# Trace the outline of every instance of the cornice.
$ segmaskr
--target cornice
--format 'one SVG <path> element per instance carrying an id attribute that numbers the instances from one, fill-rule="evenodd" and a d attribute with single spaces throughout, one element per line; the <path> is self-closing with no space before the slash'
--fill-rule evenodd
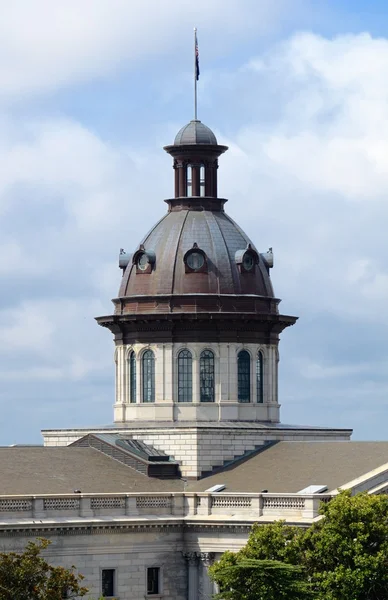
<path id="1" fill-rule="evenodd" d="M 22 526 L 19 522 L 0 526 L 0 537 L 35 537 L 51 535 L 51 536 L 104 535 L 132 533 L 178 533 L 186 531 L 198 533 L 217 531 L 218 532 L 241 533 L 248 533 L 253 525 L 254 521 L 246 522 L 200 522 L 200 523 L 178 520 L 173 522 L 159 523 L 154 522 L 146 523 L 130 523 L 117 525 L 96 523 L 97 524 L 78 524 L 70 523 L 67 525 L 63 523 L 56 525 L 51 522 L 46 524 L 42 521 Z"/>
<path id="2" fill-rule="evenodd" d="M 272 312 L 251 312 L 231 313 L 219 311 L 221 312 L 199 312 L 195 313 L 185 312 L 161 314 L 155 313 L 128 313 L 105 316 L 96 319 L 99 324 L 110 329 L 115 336 L 116 345 L 155 340 L 159 343 L 188 342 L 194 342 L 204 340 L 218 342 L 253 342 L 277 344 L 281 332 L 296 322 L 297 318 Z"/>

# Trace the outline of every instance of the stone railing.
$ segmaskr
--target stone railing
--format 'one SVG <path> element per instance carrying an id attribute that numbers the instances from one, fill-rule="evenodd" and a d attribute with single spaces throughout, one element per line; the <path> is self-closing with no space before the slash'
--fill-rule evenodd
<path id="1" fill-rule="evenodd" d="M 312 519 L 318 515 L 321 503 L 331 500 L 329 495 L 271 494 L 267 493 L 251 494 L 205 493 L 187 493 L 182 493 L 92 494 L 53 495 L 37 496 L 0 496 L 0 524 L 11 519 L 35 519 L 73 517 L 92 518 L 102 516 L 140 517 L 146 515 L 186 517 L 222 516 L 247 519 L 252 522 L 262 516 L 264 520 L 288 519 Z"/>

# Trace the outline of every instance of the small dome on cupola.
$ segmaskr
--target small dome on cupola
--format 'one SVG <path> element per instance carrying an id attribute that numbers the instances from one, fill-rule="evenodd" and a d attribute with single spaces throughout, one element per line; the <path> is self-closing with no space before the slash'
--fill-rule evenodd
<path id="1" fill-rule="evenodd" d="M 181 128 L 177 134 L 174 141 L 174 145 L 191 145 L 198 144 L 217 145 L 217 138 L 210 128 L 208 127 L 199 120 L 191 120 L 188 124 Z"/>

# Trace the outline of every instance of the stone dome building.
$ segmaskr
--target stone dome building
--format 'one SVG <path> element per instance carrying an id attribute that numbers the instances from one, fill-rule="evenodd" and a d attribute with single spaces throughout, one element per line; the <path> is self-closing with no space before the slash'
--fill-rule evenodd
<path id="1" fill-rule="evenodd" d="M 119 261 L 123 276 L 112 314 L 96 319 L 114 334 L 116 370 L 114 424 L 97 427 L 43 430 L 44 447 L 1 448 L 2 479 L 0 537 L 4 548 L 12 550 L 23 548 L 32 537 L 47 537 L 53 544 L 48 551 L 50 562 L 69 567 L 75 563 L 93 596 L 134 600 L 161 598 L 168 600 L 210 600 L 216 590 L 208 575 L 208 566 L 226 550 L 239 550 L 246 542 L 252 524 L 282 520 L 305 527 L 319 519 L 319 506 L 336 495 L 338 488 L 380 494 L 388 491 L 388 442 L 349 442 L 352 430 L 281 424 L 278 397 L 278 346 L 280 332 L 297 321 L 295 317 L 280 315 L 271 282 L 272 251 L 261 252 L 224 211 L 226 200 L 217 196 L 218 157 L 228 149 L 218 143 L 212 131 L 196 119 L 181 129 L 166 151 L 172 156 L 175 179 L 175 196 L 167 200 L 167 213 L 129 254 L 121 250 Z"/>
<path id="2" fill-rule="evenodd" d="M 140 421 L 255 421 L 274 423 L 279 422 L 279 407 L 277 393 L 277 373 L 279 332 L 296 322 L 296 317 L 280 315 L 270 279 L 270 269 L 273 265 L 272 249 L 261 254 L 251 240 L 225 212 L 226 199 L 217 197 L 218 158 L 227 150 L 227 146 L 219 145 L 213 132 L 200 121 L 193 120 L 179 131 L 173 144 L 164 148 L 172 156 L 175 176 L 175 196 L 166 200 L 168 212 L 143 239 L 132 254 L 120 253 L 120 262 L 123 275 L 118 297 L 113 300 L 115 308 L 113 315 L 97 318 L 99 324 L 109 328 L 115 336 L 117 372 L 115 423 Z"/>

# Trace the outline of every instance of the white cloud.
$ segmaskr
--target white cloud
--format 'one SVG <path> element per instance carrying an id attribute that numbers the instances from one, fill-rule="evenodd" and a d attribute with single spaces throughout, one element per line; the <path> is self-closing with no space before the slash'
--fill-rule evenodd
<path id="1" fill-rule="evenodd" d="M 191 48 L 191 36 L 194 23 L 213 38 L 213 44 L 217 41 L 256 35 L 283 18 L 284 0 L 263 0 L 259 2 L 248 0 L 242 5 L 236 0 L 198 0 L 194 3 L 187 0 L 144 0 L 140 2 L 121 0 L 68 0 L 64 2 L 53 2 L 49 0 L 13 0 L 13 3 L 3 3 L 0 24 L 0 98 L 24 101 L 24 95 L 52 90 L 62 86 L 116 73 L 126 69 L 138 61 L 150 55 L 161 56 L 166 53 L 180 52 L 183 43 Z"/>
<path id="2" fill-rule="evenodd" d="M 9 239 L 3 239 L 0 243 L 0 276 L 11 275 L 15 274 L 17 272 L 19 277 L 22 274 L 32 277 L 45 274 L 48 270 L 48 265 L 31 257 L 30 252 L 22 246 L 22 241 L 18 242 L 9 236 Z"/>
<path id="3" fill-rule="evenodd" d="M 298 358 L 297 362 L 299 370 L 301 376 L 307 379 L 318 380 L 325 380 L 342 378 L 344 379 L 357 377 L 361 378 L 367 376 L 371 377 L 385 375 L 387 368 L 388 360 L 376 363 L 372 362 L 354 363 L 343 363 L 338 360 L 338 364 L 321 364 L 310 360 L 306 355 Z"/>
<path id="4" fill-rule="evenodd" d="M 388 325 L 385 307 L 388 290 L 388 261 L 386 253 L 386 223 L 388 219 L 388 85 L 385 76 L 388 65 L 388 39 L 374 39 L 367 34 L 339 36 L 329 40 L 307 32 L 293 36 L 232 75 L 234 89 L 244 89 L 244 106 L 251 105 L 246 118 L 250 125 L 241 127 L 232 140 L 230 152 L 221 159 L 220 174 L 223 189 L 230 190 L 239 200 L 226 206 L 257 243 L 257 224 L 260 224 L 261 247 L 273 246 L 275 254 L 275 291 L 286 300 L 282 310 L 291 305 L 298 314 L 326 311 L 348 319 L 362 318 L 369 322 Z M 271 104 L 270 119 L 265 121 L 262 115 L 263 103 L 255 104 L 255 98 L 265 95 Z"/>
<path id="5" fill-rule="evenodd" d="M 29 304 L 24 303 L 14 309 L 5 310 L 0 313 L 0 346 L 2 354 L 8 354 L 13 351 L 23 349 L 36 353 L 41 351 L 48 352 L 52 343 L 52 340 L 55 329 L 55 324 L 49 321 L 45 312 L 45 304 L 41 303 L 38 310 Z"/>
<path id="6" fill-rule="evenodd" d="M 78 336 L 77 328 L 73 331 L 69 326 L 74 321 L 82 321 L 85 309 L 92 312 L 102 310 L 101 303 L 90 299 L 44 298 L 44 293 L 41 298 L 34 300 L 23 300 L 12 308 L 5 309 L 0 312 L 0 349 L 2 353 L 7 354 L 14 349 L 19 349 L 39 351 L 48 358 L 52 358 L 56 352 L 61 352 L 61 341 L 58 337 L 58 332 L 62 331 L 63 337 Z"/>
<path id="7" fill-rule="evenodd" d="M 388 188 L 388 115 L 386 109 L 388 98 L 388 84 L 383 74 L 388 70 L 388 39 L 372 39 L 369 34 L 339 36 L 331 40 L 308 33 L 297 35 L 281 45 L 275 53 L 268 56 L 266 60 L 250 62 L 251 69 L 261 74 L 265 73 L 271 77 L 284 77 L 283 102 L 283 117 L 265 142 L 265 153 L 272 162 L 279 165 L 286 174 L 315 190 L 340 193 L 349 200 L 378 199 L 385 195 Z M 285 101 L 284 94 L 290 94 Z"/>

